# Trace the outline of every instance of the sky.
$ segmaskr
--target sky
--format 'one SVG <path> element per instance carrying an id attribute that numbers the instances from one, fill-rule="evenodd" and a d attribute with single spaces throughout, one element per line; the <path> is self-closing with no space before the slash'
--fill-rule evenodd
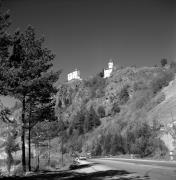
<path id="1" fill-rule="evenodd" d="M 83 79 L 96 74 L 106 67 L 109 59 L 112 59 L 115 64 L 121 66 L 129 66 L 133 65 L 140 66 L 152 66 L 160 63 L 161 58 L 167 58 L 169 62 L 176 60 L 176 0 L 3 0 L 3 9 L 10 9 L 12 24 L 9 31 L 13 32 L 19 28 L 23 32 L 30 23 L 36 30 L 37 34 L 44 35 L 46 40 L 45 45 L 52 50 L 56 57 L 54 61 L 54 69 L 62 69 L 61 81 L 66 81 L 67 74 L 76 68 L 80 70 L 81 76 Z"/>

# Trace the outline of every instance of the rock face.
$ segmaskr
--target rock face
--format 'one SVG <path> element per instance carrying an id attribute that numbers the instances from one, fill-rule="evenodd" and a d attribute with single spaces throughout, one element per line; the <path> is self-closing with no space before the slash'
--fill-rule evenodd
<path id="1" fill-rule="evenodd" d="M 172 80 L 167 87 L 163 88 L 162 92 L 163 92 L 165 96 L 165 100 L 163 101 L 159 104 L 153 109 L 151 110 L 150 115 L 160 120 L 163 124 L 165 127 L 168 124 L 174 122 L 172 121 L 176 121 L 176 89 L 176 79 Z"/>
<path id="2" fill-rule="evenodd" d="M 173 144 L 174 142 L 173 138 L 172 137 L 169 133 L 164 133 L 161 138 L 164 142 L 166 146 L 170 151 L 174 151 L 175 148 Z"/>
<path id="3" fill-rule="evenodd" d="M 164 88 L 163 88 L 162 92 L 163 92 L 165 96 L 165 100 L 163 101 L 154 108 L 149 112 L 149 118 L 153 118 L 157 119 L 162 123 L 164 128 L 163 129 L 164 132 L 162 138 L 166 145 L 169 149 L 171 152 L 174 148 L 174 146 L 173 144 L 174 140 L 172 136 L 171 135 L 170 128 L 172 125 L 172 123 L 176 122 L 176 76 L 169 84 L 169 85 Z"/>

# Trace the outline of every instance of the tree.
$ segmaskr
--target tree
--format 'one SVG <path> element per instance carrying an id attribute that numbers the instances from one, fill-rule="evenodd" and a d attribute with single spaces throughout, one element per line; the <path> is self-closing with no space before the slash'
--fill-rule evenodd
<path id="1" fill-rule="evenodd" d="M 44 120 L 46 121 L 38 122 L 31 130 L 31 137 L 32 141 L 35 145 L 37 148 L 39 153 L 40 146 L 42 145 L 47 147 L 48 155 L 48 166 L 50 163 L 50 146 L 51 148 L 50 141 L 51 139 L 58 136 L 59 130 L 59 125 L 57 121 L 52 121 Z M 38 152 L 38 165 L 37 170 L 39 167 L 39 155 L 40 155 Z"/>
<path id="2" fill-rule="evenodd" d="M 169 82 L 173 80 L 174 76 L 174 73 L 170 71 L 164 71 L 160 73 L 159 73 L 156 77 L 152 79 L 151 84 L 150 82 L 151 89 L 153 92 L 155 94 L 160 91 L 163 87 L 168 86 Z"/>
<path id="3" fill-rule="evenodd" d="M 81 110 L 81 111 L 77 113 L 75 117 L 74 116 L 75 129 L 78 129 L 78 131 L 80 135 L 84 133 L 84 126 L 85 116 L 83 110 Z"/>
<path id="4" fill-rule="evenodd" d="M 112 134 L 110 133 L 108 133 L 104 135 L 103 144 L 103 149 L 105 155 L 106 153 L 106 155 L 110 153 L 111 145 Z"/>
<path id="5" fill-rule="evenodd" d="M 18 134 L 17 131 L 16 127 L 16 123 L 14 122 L 15 123 L 8 124 L 8 129 L 6 133 L 7 135 L 5 136 L 7 136 L 5 144 L 5 151 L 7 155 L 7 159 L 6 162 L 8 173 L 10 174 L 11 165 L 14 163 L 14 159 L 13 158 L 12 153 L 17 151 L 18 149 L 19 151 L 19 147 L 15 140 L 16 140 Z"/>
<path id="6" fill-rule="evenodd" d="M 10 58 L 6 58 L 5 60 L 1 59 L 2 68 L 1 77 L 1 84 L 4 85 L 5 93 L 6 94 L 16 98 L 22 103 L 22 126 L 21 124 L 22 132 L 21 138 L 22 148 L 22 161 L 23 171 L 26 172 L 25 149 L 25 139 L 26 117 L 26 103 L 31 97 L 35 97 L 36 101 L 41 99 L 41 97 L 45 97 L 43 101 L 51 96 L 51 93 L 47 93 L 52 89 L 52 93 L 57 90 L 53 87 L 53 83 L 57 81 L 59 76 L 60 72 L 54 72 L 49 69 L 52 67 L 52 60 L 54 60 L 54 56 L 51 51 L 43 47 L 44 38 L 37 38 L 33 27 L 29 26 L 24 33 L 16 32 L 13 39 L 13 44 L 12 48 L 13 48 Z M 45 114 L 48 112 L 46 110 Z"/>
<path id="7" fill-rule="evenodd" d="M 174 123 L 173 122 L 172 133 L 171 134 L 174 140 L 173 145 L 174 143 L 175 150 L 176 148 L 176 124 Z"/>
<path id="8" fill-rule="evenodd" d="M 19 149 L 18 145 L 15 141 L 18 134 L 17 123 L 15 119 L 11 120 L 10 118 L 11 112 L 6 106 L 5 108 L 1 102 L 0 103 L 0 113 L 1 131 L 1 136 L 3 140 L 4 138 L 4 143 L 0 144 L 2 145 L 0 146 L 5 148 L 5 152 L 7 156 L 6 163 L 7 168 L 9 175 L 10 173 L 11 165 L 12 165 L 14 161 L 13 159 L 12 152 L 14 152 L 18 150 Z"/>
<path id="9" fill-rule="evenodd" d="M 173 145 L 176 150 L 176 123 L 174 122 L 176 122 L 173 118 L 173 116 L 172 118 L 172 123 L 167 126 L 166 125 L 165 131 L 171 135 L 173 139 Z M 172 112 L 171 115 L 172 116 Z"/>
<path id="10" fill-rule="evenodd" d="M 100 120 L 95 111 L 93 107 L 94 106 L 91 106 L 89 112 L 88 111 L 87 115 L 85 119 L 85 123 L 87 124 L 86 128 L 87 126 L 87 132 L 93 129 L 94 128 L 95 128 L 101 124 Z"/>
<path id="11" fill-rule="evenodd" d="M 158 138 L 159 132 L 160 134 L 159 127 L 159 123 L 158 125 L 154 123 L 153 126 L 149 125 L 147 121 L 142 121 L 138 122 L 136 121 L 133 123 L 128 124 L 128 126 L 126 130 L 127 141 L 127 145 L 128 153 L 137 154 L 141 157 L 143 158 L 144 157 L 155 155 L 155 154 L 160 155 L 162 156 L 166 154 L 167 150 L 167 149 L 163 142 Z"/>
<path id="12" fill-rule="evenodd" d="M 6 107 L 5 108 L 1 101 L 0 100 L 0 120 L 4 122 L 5 123 L 11 122 L 10 118 L 9 120 L 9 115 L 11 115 L 10 109 Z"/>
<path id="13" fill-rule="evenodd" d="M 121 134 L 117 132 L 116 134 L 112 135 L 111 141 L 111 145 L 110 154 L 115 155 L 122 153 L 124 153 L 123 144 L 123 140 L 121 135 L 119 135 Z"/>
<path id="14" fill-rule="evenodd" d="M 9 57 L 9 48 L 11 45 L 11 40 L 12 40 L 10 35 L 9 35 L 7 31 L 10 25 L 10 17 L 8 12 L 2 13 L 1 10 L 1 2 L 0 4 L 0 91 L 1 95 L 5 94 L 5 90 L 3 82 L 4 82 L 3 71 L 3 64 L 5 60 Z"/>
<path id="15" fill-rule="evenodd" d="M 162 58 L 160 62 L 162 67 L 166 67 L 165 66 L 167 63 L 167 59 L 166 58 Z"/>
<path id="16" fill-rule="evenodd" d="M 32 94 L 26 103 L 27 107 L 26 108 L 26 120 L 28 123 L 27 128 L 29 133 L 28 134 L 28 143 L 29 151 L 28 156 L 29 154 L 28 163 L 29 171 L 31 171 L 31 144 L 30 146 L 31 138 L 31 132 L 32 128 L 36 125 L 37 122 L 40 122 L 45 120 L 52 121 L 50 122 L 57 120 L 54 110 L 55 110 L 55 101 L 52 96 L 57 91 L 52 86 L 48 87 L 48 83 L 50 83 L 51 82 L 47 81 L 43 83 L 45 84 L 43 85 L 46 87 L 41 90 L 35 91 L 34 90 L 35 94 Z M 49 139 L 51 133 L 47 135 Z"/>

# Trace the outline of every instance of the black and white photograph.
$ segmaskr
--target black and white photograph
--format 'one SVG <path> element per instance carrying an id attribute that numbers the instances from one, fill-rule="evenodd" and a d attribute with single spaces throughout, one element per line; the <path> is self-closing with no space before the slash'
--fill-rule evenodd
<path id="1" fill-rule="evenodd" d="M 0 0 L 0 180 L 111 180 L 176 180 L 176 0 Z"/>

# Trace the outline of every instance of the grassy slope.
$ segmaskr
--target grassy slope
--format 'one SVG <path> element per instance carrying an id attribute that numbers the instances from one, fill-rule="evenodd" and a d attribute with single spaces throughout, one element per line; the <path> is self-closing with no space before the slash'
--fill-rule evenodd
<path id="1" fill-rule="evenodd" d="M 159 104 L 149 112 L 149 117 L 150 119 L 153 118 L 157 119 L 163 124 L 165 128 L 171 123 L 174 121 L 176 121 L 176 85 L 176 77 L 174 80 L 169 83 L 169 85 L 163 88 L 162 91 L 165 95 L 165 100 Z M 173 139 L 171 135 L 165 132 L 164 131 L 162 138 L 166 145 L 169 149 L 169 150 L 173 150 L 174 148 L 173 143 Z"/>

